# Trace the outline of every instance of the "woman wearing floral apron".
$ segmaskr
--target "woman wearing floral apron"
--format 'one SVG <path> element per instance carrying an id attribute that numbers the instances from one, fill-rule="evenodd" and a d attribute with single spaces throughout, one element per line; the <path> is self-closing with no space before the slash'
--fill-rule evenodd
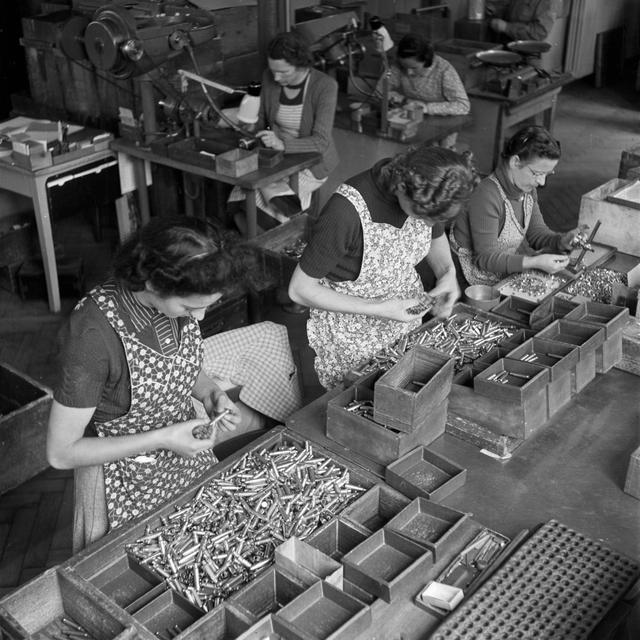
<path id="1" fill-rule="evenodd" d="M 437 279 L 436 287 L 428 293 L 438 300 L 433 312 L 440 317 L 448 317 L 459 292 L 448 243 L 441 222 L 455 216 L 470 194 L 475 182 L 475 175 L 468 156 L 462 156 L 448 149 L 421 146 L 390 159 L 384 160 L 340 186 L 323 210 L 291 280 L 289 294 L 294 301 L 312 307 L 307 328 L 309 343 L 316 353 L 315 366 L 321 384 L 329 389 L 339 383 L 350 369 L 420 324 L 422 314 L 409 311 L 420 302 L 424 289 L 415 267 L 425 256 Z"/>
<path id="2" fill-rule="evenodd" d="M 74 552 L 128 521 L 153 510 L 199 479 L 217 460 L 212 447 L 232 435 L 264 427 L 264 414 L 279 419 L 299 407 L 299 390 L 291 383 L 293 366 L 288 344 L 280 343 L 272 322 L 253 325 L 244 339 L 235 335 L 225 343 L 225 334 L 214 336 L 217 353 L 205 359 L 208 373 L 203 368 L 203 345 L 197 320 L 203 319 L 206 309 L 220 298 L 224 287 L 239 280 L 252 262 L 240 248 L 220 250 L 197 221 L 156 219 L 123 245 L 114 263 L 114 278 L 90 292 L 75 308 L 64 331 L 61 373 L 50 415 L 47 448 L 49 462 L 56 468 L 75 468 Z M 258 337 L 263 333 L 270 348 L 262 357 L 273 368 L 271 377 L 282 395 L 278 396 L 260 378 L 255 385 L 250 375 L 244 374 L 240 401 L 234 404 L 223 390 L 233 384 L 227 379 L 242 369 L 247 344 L 254 357 L 260 357 Z M 211 419 L 225 412 L 215 432 L 203 433 Z M 201 418 L 196 417 L 195 405 L 201 407 Z"/>
<path id="3" fill-rule="evenodd" d="M 543 127 L 526 126 L 506 141 L 500 162 L 493 173 L 480 183 L 470 199 L 468 208 L 455 220 L 450 232 L 451 249 L 458 257 L 466 283 L 492 285 L 510 274 L 535 269 L 554 274 L 568 265 L 568 252 L 581 228 L 562 234 L 551 231 L 545 224 L 538 205 L 537 187 L 544 186 L 547 176 L 552 175 L 560 157 L 560 145 Z"/>

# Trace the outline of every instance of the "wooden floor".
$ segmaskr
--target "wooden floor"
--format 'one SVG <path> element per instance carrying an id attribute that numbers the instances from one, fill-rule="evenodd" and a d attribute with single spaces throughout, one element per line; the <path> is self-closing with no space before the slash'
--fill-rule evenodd
<path id="1" fill-rule="evenodd" d="M 567 86 L 560 95 L 554 134 L 562 141 L 563 157 L 554 175 L 540 194 L 542 208 L 549 225 L 558 230 L 566 230 L 575 226 L 581 195 L 617 175 L 621 151 L 640 144 L 640 96 L 632 90 L 632 83 L 595 90 L 587 79 Z M 71 554 L 72 474 L 50 469 L 0 497 L 0 598 L 47 568 L 67 559 Z M 64 299 L 62 314 L 50 314 L 43 300 L 22 301 L 17 295 L 0 289 L 0 359 L 50 387 L 55 381 L 54 348 L 57 331 L 74 303 L 73 299 Z M 103 242 L 95 243 L 90 225 L 82 220 L 70 219 L 56 222 L 56 242 L 60 242 L 69 253 L 84 255 L 88 286 L 103 278 L 113 248 L 115 234 L 107 229 Z M 287 325 L 296 359 L 300 367 L 305 396 L 310 400 L 321 392 L 313 370 L 312 353 L 306 342 L 305 315 L 292 315 L 273 308 L 270 317 Z M 359 171 L 357 152 L 338 139 L 341 162 L 336 178 L 340 180 Z M 473 144 L 466 133 L 459 140 Z M 16 461 L 0 460 L 0 464 L 12 464 Z M 366 167 L 375 159 L 366 158 Z"/>

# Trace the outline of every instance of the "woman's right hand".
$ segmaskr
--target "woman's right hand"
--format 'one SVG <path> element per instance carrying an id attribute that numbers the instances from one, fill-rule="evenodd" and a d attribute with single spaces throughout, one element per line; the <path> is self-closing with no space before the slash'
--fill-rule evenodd
<path id="1" fill-rule="evenodd" d="M 406 299 L 398 298 L 393 298 L 375 303 L 378 307 L 376 316 L 392 320 L 403 322 L 411 322 L 425 314 L 423 313 L 410 313 L 410 310 L 421 305 L 422 298 L 410 298 Z"/>
<path id="2" fill-rule="evenodd" d="M 204 427 L 211 421 L 208 419 L 193 419 L 183 422 L 175 423 L 164 428 L 164 448 L 168 449 L 185 458 L 192 458 L 201 452 L 211 448 L 214 444 L 215 434 L 215 427 L 206 438 L 196 438 L 193 433 L 194 427 Z"/>
<path id="3" fill-rule="evenodd" d="M 557 273 L 567 267 L 569 263 L 569 256 L 561 254 L 541 254 L 530 258 L 529 257 L 530 266 L 541 270 L 551 274 Z"/>

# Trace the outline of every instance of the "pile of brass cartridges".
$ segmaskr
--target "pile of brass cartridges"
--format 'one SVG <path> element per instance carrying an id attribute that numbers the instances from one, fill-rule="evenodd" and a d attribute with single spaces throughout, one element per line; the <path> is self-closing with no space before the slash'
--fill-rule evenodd
<path id="1" fill-rule="evenodd" d="M 566 292 L 572 295 L 579 295 L 587 298 L 595 302 L 599 302 L 607 304 L 611 304 L 613 295 L 613 287 L 618 284 L 627 285 L 627 279 L 625 274 L 605 268 L 597 268 L 580 273 L 579 277 L 567 287 Z"/>
<path id="2" fill-rule="evenodd" d="M 510 287 L 514 295 L 521 294 L 533 298 L 538 299 L 543 297 L 566 283 L 568 279 L 561 276 L 542 273 L 534 273 L 522 272 L 508 277 L 503 283 Z"/>
<path id="3" fill-rule="evenodd" d="M 326 457 L 317 455 L 307 441 L 304 448 L 294 445 L 281 444 L 269 450 L 261 449 L 247 454 L 229 469 L 200 488 L 193 499 L 179 506 L 154 528 L 148 527 L 144 535 L 127 547 L 127 551 L 143 564 L 166 580 L 169 586 L 205 611 L 215 607 L 272 562 L 275 547 L 292 535 L 303 539 L 361 494 L 365 489 L 350 483 L 349 471 Z"/>

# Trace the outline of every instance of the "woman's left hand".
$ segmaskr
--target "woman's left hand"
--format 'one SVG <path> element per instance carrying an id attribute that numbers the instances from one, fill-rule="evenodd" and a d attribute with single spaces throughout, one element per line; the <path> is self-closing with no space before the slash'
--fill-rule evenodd
<path id="1" fill-rule="evenodd" d="M 571 251 L 575 246 L 579 240 L 586 242 L 588 236 L 587 231 L 589 230 L 589 226 L 583 223 L 576 228 L 561 235 L 560 242 L 560 248 L 567 251 Z"/>
<path id="2" fill-rule="evenodd" d="M 284 150 L 284 142 L 278 137 L 274 131 L 268 130 L 261 130 L 256 135 L 261 141 L 264 146 L 268 148 L 272 148 L 276 150 Z"/>

